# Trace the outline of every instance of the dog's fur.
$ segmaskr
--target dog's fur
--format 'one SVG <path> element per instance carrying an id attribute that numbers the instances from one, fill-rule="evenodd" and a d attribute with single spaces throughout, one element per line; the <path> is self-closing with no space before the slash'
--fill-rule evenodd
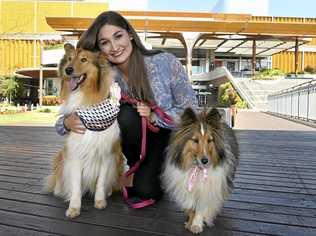
<path id="1" fill-rule="evenodd" d="M 83 135 L 72 132 L 67 135 L 64 147 L 54 158 L 52 174 L 47 178 L 44 190 L 47 192 L 52 192 L 57 196 L 63 197 L 66 201 L 70 201 L 68 210 L 66 212 L 67 217 L 74 218 L 80 214 L 82 195 L 87 192 L 94 193 L 95 207 L 101 210 L 107 206 L 106 197 L 111 194 L 113 188 L 119 185 L 118 181 L 123 172 L 123 156 L 121 151 L 119 127 L 116 119 L 115 122 L 104 131 L 92 131 L 87 129 Z M 61 106 L 60 113 L 66 116 L 76 111 L 78 107 L 87 107 L 99 103 L 109 96 L 109 88 L 112 81 L 109 64 L 102 54 L 88 51 L 81 49 L 74 50 L 67 48 L 73 52 L 66 50 L 66 54 L 72 53 L 74 56 L 70 63 L 61 64 L 62 69 L 67 64 L 66 71 L 69 78 L 77 81 L 77 88 L 71 92 L 71 86 L 67 86 L 66 90 L 68 94 L 65 101 Z M 65 81 L 69 84 L 69 80 Z"/>
<path id="2" fill-rule="evenodd" d="M 232 189 L 234 175 L 238 161 L 239 152 L 237 142 L 233 130 L 223 121 L 217 109 L 212 109 L 208 112 L 203 112 L 197 115 L 191 108 L 187 108 L 182 115 L 180 124 L 172 133 L 168 149 L 166 162 L 162 174 L 162 181 L 165 190 L 188 215 L 188 220 L 185 225 L 186 229 L 194 233 L 200 233 L 203 229 L 204 222 L 211 227 L 216 216 L 222 207 Z M 196 168 L 197 174 L 194 180 L 192 180 L 192 172 Z M 189 191 L 189 182 L 193 184 Z"/>

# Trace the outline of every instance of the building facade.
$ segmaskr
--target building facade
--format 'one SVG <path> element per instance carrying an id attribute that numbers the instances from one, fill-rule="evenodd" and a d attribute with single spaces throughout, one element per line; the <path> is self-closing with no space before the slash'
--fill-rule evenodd
<path id="1" fill-rule="evenodd" d="M 0 0 L 0 76 L 11 75 L 18 70 L 24 68 L 39 68 L 41 61 L 43 64 L 43 50 L 55 49 L 57 43 L 61 46 L 63 42 L 61 31 L 56 31 L 47 24 L 46 17 L 75 17 L 80 25 L 80 19 L 93 18 L 102 12 L 111 9 L 111 1 L 59 1 L 37 0 Z M 252 41 L 234 38 L 235 35 L 223 35 L 221 40 L 213 38 L 203 38 L 195 45 L 191 56 L 191 72 L 195 74 L 207 72 L 217 65 L 224 65 L 233 73 L 250 70 L 253 65 L 253 59 L 250 53 L 242 53 L 243 46 L 250 48 Z M 146 26 L 138 28 L 141 38 L 154 48 L 160 48 L 168 50 L 176 55 L 185 66 L 187 62 L 188 53 L 178 36 L 174 38 L 168 38 L 170 29 L 164 29 L 161 24 L 160 38 L 155 35 L 146 34 Z M 265 54 L 258 51 L 256 58 L 256 68 L 277 68 L 286 73 L 295 72 L 295 58 L 294 46 L 288 47 L 283 51 L 278 49 L 276 53 Z M 253 16 L 249 14 L 223 14 L 215 15 L 220 20 L 224 20 L 229 17 L 237 22 L 245 19 L 250 22 L 267 24 L 271 23 L 300 24 L 308 25 L 316 23 L 316 18 L 282 17 L 260 16 Z M 298 71 L 303 71 L 307 67 L 316 68 L 316 39 L 308 39 L 298 47 Z M 171 12 L 167 13 L 157 12 L 151 12 L 144 20 L 162 16 L 168 18 L 168 14 L 175 18 L 185 16 L 193 19 L 202 18 L 203 13 L 183 13 Z M 59 85 L 53 78 L 47 78 L 44 82 L 45 95 L 55 95 Z M 287 45 L 287 41 L 281 41 L 274 46 Z M 143 6 L 147 6 L 147 1 L 142 1 Z M 258 49 L 263 41 L 258 40 Z M 130 17 L 134 16 L 133 12 L 129 11 Z M 212 43 L 218 41 L 216 46 L 212 46 Z M 239 53 L 232 53 L 239 48 Z M 69 31 L 76 31 L 75 27 Z M 292 42 L 295 37 L 289 38 Z M 260 27 L 256 30 L 260 33 Z M 209 46 L 205 41 L 209 40 Z M 143 14 L 139 11 L 138 16 Z M 132 23 L 136 16 L 131 19 Z"/>

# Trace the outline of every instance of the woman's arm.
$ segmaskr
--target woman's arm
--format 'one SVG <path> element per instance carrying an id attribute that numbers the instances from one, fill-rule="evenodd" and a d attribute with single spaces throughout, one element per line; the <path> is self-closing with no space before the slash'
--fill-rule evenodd
<path id="1" fill-rule="evenodd" d="M 76 114 L 77 113 L 72 113 L 71 115 L 67 116 L 67 117 L 63 115 L 59 117 L 55 124 L 55 128 L 58 134 L 62 136 L 67 134 L 71 131 L 80 134 L 84 134 L 84 133 L 86 129 L 84 125 L 82 123 L 80 119 Z"/>
<path id="2" fill-rule="evenodd" d="M 198 102 L 194 91 L 191 85 L 188 77 L 181 63 L 176 57 L 172 56 L 171 61 L 168 63 L 170 66 L 171 79 L 170 84 L 171 97 L 172 99 L 170 109 L 164 110 L 168 115 L 172 117 L 176 123 L 180 116 L 186 107 L 190 107 L 194 109 L 198 107 Z M 173 127 L 164 122 L 158 115 L 156 122 L 159 126 L 168 128 Z"/>

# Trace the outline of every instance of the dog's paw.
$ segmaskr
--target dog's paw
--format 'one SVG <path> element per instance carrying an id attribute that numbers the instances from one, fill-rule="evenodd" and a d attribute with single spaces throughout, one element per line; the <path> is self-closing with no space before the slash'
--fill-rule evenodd
<path id="1" fill-rule="evenodd" d="M 109 197 L 112 195 L 113 191 L 112 189 L 108 191 L 106 195 Z"/>
<path id="2" fill-rule="evenodd" d="M 95 200 L 95 204 L 94 207 L 101 210 L 102 209 L 104 209 L 107 205 L 107 204 L 106 200 L 97 200 L 96 202 Z"/>
<path id="3" fill-rule="evenodd" d="M 185 225 L 185 229 L 190 231 L 191 225 L 189 222 L 185 222 L 184 225 Z"/>
<path id="4" fill-rule="evenodd" d="M 199 225 L 191 225 L 191 226 L 187 228 L 187 229 L 193 233 L 194 234 L 198 234 L 202 232 L 203 230 L 203 226 Z"/>
<path id="5" fill-rule="evenodd" d="M 115 105 L 119 105 L 119 101 L 121 98 L 121 90 L 118 84 L 117 83 L 113 83 L 110 87 L 110 99 L 112 104 Z"/>
<path id="6" fill-rule="evenodd" d="M 209 221 L 205 221 L 206 225 L 210 228 L 212 228 L 214 226 L 214 222 L 211 220 L 207 220 Z"/>
<path id="7" fill-rule="evenodd" d="M 72 219 L 80 215 L 80 208 L 68 208 L 66 212 L 66 216 L 71 219 Z"/>

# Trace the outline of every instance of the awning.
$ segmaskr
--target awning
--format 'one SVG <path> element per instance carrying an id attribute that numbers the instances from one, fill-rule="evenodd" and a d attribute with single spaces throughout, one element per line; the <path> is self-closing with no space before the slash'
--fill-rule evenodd
<path id="1" fill-rule="evenodd" d="M 21 69 L 17 69 L 13 74 L 19 78 L 29 78 L 38 79 L 40 76 L 40 69 L 38 68 L 25 68 Z M 58 71 L 57 67 L 49 68 L 45 68 L 44 66 L 43 71 L 43 78 L 45 79 L 49 78 L 53 79 L 58 77 Z"/>
<path id="2" fill-rule="evenodd" d="M 139 33 L 144 34 L 143 38 L 146 38 L 146 43 L 150 43 L 153 47 L 168 48 L 182 48 L 185 46 L 184 39 L 182 35 L 183 32 L 198 32 L 200 35 L 195 44 L 195 48 L 208 49 L 212 49 L 219 53 L 225 53 L 233 55 L 252 55 L 253 41 L 256 40 L 256 56 L 262 57 L 269 56 L 282 51 L 294 48 L 296 39 L 298 40 L 299 46 L 309 42 L 311 37 L 316 37 L 316 19 L 312 18 L 306 18 L 268 17 L 252 16 L 248 14 L 230 14 L 208 13 L 180 12 L 160 12 L 138 11 L 122 11 L 121 14 L 126 17 L 133 26 Z M 57 31 L 66 31 L 75 35 L 79 35 L 90 26 L 95 18 L 69 17 L 47 17 L 46 19 L 48 24 Z"/>

